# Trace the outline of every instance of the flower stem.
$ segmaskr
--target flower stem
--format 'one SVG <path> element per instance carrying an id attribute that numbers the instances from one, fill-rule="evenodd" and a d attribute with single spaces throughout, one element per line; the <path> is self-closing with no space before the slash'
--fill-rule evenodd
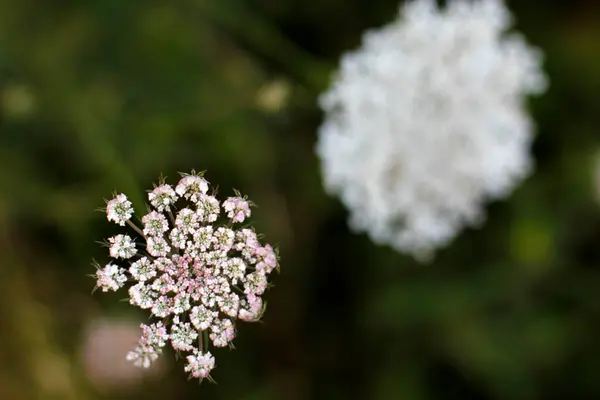
<path id="1" fill-rule="evenodd" d="M 204 341 L 206 344 L 207 349 L 206 350 L 208 351 L 209 344 L 208 329 L 204 329 L 206 330 L 202 331 L 202 335 L 204 336 Z"/>
<path id="2" fill-rule="evenodd" d="M 146 238 L 144 234 L 134 223 L 129 220 L 126 220 L 127 224 L 131 227 L 140 235 L 145 239 Z"/>

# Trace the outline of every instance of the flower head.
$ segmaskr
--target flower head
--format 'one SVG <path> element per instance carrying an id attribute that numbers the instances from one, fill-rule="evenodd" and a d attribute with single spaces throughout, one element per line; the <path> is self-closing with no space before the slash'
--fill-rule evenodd
<path id="1" fill-rule="evenodd" d="M 326 116 L 319 132 L 317 152 L 321 160 L 324 183 L 329 193 L 339 196 L 350 212 L 349 224 L 354 230 L 367 233 L 375 242 L 386 244 L 424 260 L 452 240 L 465 226 L 477 224 L 485 218 L 484 201 L 508 195 L 530 172 L 532 165 L 529 148 L 532 137 L 532 123 L 523 108 L 524 95 L 544 92 L 547 81 L 540 68 L 541 53 L 527 45 L 520 35 L 504 34 L 510 23 L 510 15 L 500 0 L 450 0 L 444 9 L 439 9 L 433 0 L 412 0 L 403 6 L 400 17 L 389 25 L 366 33 L 361 48 L 344 56 L 336 80 L 320 100 Z"/>
<path id="2" fill-rule="evenodd" d="M 127 280 L 127 278 L 124 273 L 124 270 L 116 265 L 112 264 L 108 264 L 103 268 L 97 270 L 95 276 L 97 279 L 97 287 L 101 288 L 103 292 L 111 291 L 115 291 L 122 287 Z"/>
<path id="3" fill-rule="evenodd" d="M 162 353 L 162 348 L 168 344 L 179 353 L 187 353 L 185 369 L 192 377 L 200 379 L 208 378 L 216 363 L 209 348 L 231 346 L 236 334 L 236 320 L 255 321 L 259 319 L 264 309 L 261 297 L 267 287 L 269 274 L 278 266 L 278 256 L 269 244 L 261 244 L 255 232 L 249 228 L 238 228 L 238 224 L 250 216 L 250 203 L 238 193 L 222 202 L 209 193 L 209 182 L 201 176 L 193 173 L 183 176 L 175 188 L 163 182 L 148 194 L 152 209 L 142 218 L 143 230 L 133 226 L 142 237 L 144 251 L 138 251 L 133 238 L 126 234 L 118 234 L 108 239 L 110 254 L 113 258 L 127 259 L 126 264 L 119 266 L 114 262 L 96 270 L 97 286 L 104 291 L 115 291 L 129 283 L 127 289 L 130 304 L 150 311 L 153 321 L 150 325 L 141 324 L 142 334 L 136 347 L 125 356 L 136 365 L 147 369 Z M 123 203 L 124 195 L 110 204 Z M 122 211 L 119 221 L 126 217 Z"/>

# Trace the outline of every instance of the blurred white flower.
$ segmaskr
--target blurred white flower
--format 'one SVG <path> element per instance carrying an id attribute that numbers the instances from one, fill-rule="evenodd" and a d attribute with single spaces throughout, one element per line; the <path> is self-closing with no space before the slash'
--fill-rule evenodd
<path id="1" fill-rule="evenodd" d="M 281 79 L 276 79 L 262 86 L 257 93 L 256 98 L 256 104 L 261 110 L 267 113 L 275 113 L 281 111 L 287 104 L 293 89 L 288 81 Z"/>
<path id="2" fill-rule="evenodd" d="M 38 104 L 38 100 L 35 92 L 28 85 L 12 83 L 5 86 L 1 92 L 0 99 L 0 106 L 5 115 L 11 118 L 17 119 L 30 117 L 36 110 Z"/>
<path id="3" fill-rule="evenodd" d="M 506 197 L 533 169 L 529 149 L 532 138 L 532 124 L 523 106 L 524 95 L 544 92 L 548 83 L 541 69 L 542 53 L 528 46 L 520 35 L 503 33 L 510 25 L 510 14 L 500 0 L 449 0 L 445 9 L 439 9 L 433 0 L 414 0 L 402 6 L 399 18 L 390 25 L 365 33 L 362 48 L 343 56 L 336 80 L 319 101 L 326 115 L 318 135 L 317 152 L 321 160 L 325 187 L 330 194 L 339 196 L 350 212 L 349 224 L 355 231 L 366 232 L 377 243 L 388 244 L 421 260 L 429 259 L 436 249 L 448 244 L 465 226 L 477 224 L 485 218 L 484 201 Z"/>
<path id="4" fill-rule="evenodd" d="M 129 361 L 124 356 L 138 341 L 140 337 L 140 324 L 126 319 L 116 319 L 107 318 L 93 320 L 84 331 L 83 340 L 81 346 L 81 358 L 84 373 L 92 384 L 99 389 L 106 390 L 122 389 L 140 384 L 145 375 L 162 375 L 165 371 L 164 363 L 154 363 L 149 370 L 141 370 Z"/>
<path id="5" fill-rule="evenodd" d="M 592 159 L 593 163 L 592 169 L 593 177 L 594 182 L 593 189 L 595 189 L 596 201 L 600 203 L 600 149 L 597 149 L 595 155 Z"/>

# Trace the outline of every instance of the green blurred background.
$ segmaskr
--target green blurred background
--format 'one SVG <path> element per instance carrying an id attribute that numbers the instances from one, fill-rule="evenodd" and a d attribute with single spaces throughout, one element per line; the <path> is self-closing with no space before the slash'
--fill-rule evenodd
<path id="1" fill-rule="evenodd" d="M 597 156 L 600 145 L 600 3 L 592 0 L 509 1 L 520 31 L 544 51 L 551 88 L 546 95 L 529 103 L 539 131 L 534 146 L 537 170 L 506 202 L 489 204 L 486 225 L 466 231 L 427 267 L 348 231 L 344 207 L 323 192 L 314 147 L 321 114 L 315 101 L 326 87 L 342 52 L 358 47 L 363 30 L 390 22 L 396 15 L 397 1 L 206 0 L 129 2 L 118 0 L 1 1 L 0 15 L 0 399 L 505 399 L 600 399 L 600 171 Z M 122 294 L 91 293 L 93 286 L 91 258 L 107 261 L 109 254 L 96 243 L 117 231 L 96 209 L 115 190 L 127 193 L 138 208 L 161 172 L 174 181 L 178 171 L 208 169 L 207 178 L 227 193 L 234 186 L 259 205 L 254 214 L 257 229 L 280 246 L 282 271 L 266 296 L 269 306 L 262 324 L 240 324 L 236 351 L 216 351 L 215 385 L 186 381 L 182 363 L 168 354 L 161 366 L 142 377 L 122 363 L 147 315 L 120 301 Z"/>

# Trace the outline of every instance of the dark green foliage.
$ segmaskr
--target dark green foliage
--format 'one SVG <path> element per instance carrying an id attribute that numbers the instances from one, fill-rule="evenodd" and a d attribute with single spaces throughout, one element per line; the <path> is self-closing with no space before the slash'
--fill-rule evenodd
<path id="1" fill-rule="evenodd" d="M 583 399 L 600 397 L 600 211 L 596 156 L 600 147 L 600 3 L 589 1 L 509 1 L 517 20 L 516 28 L 545 52 L 550 92 L 529 104 L 539 131 L 533 148 L 537 171 L 506 201 L 489 205 L 487 221 L 480 230 L 467 230 L 430 265 L 424 266 L 347 230 L 345 209 L 322 190 L 314 144 L 321 115 L 315 103 L 342 53 L 359 45 L 362 31 L 392 21 L 397 11 L 396 1 L 342 1 L 195 0 L 164 2 L 23 0 L 0 2 L 0 271 L 0 352 L 8 361 L 0 363 L 0 398 L 5 399 L 405 399 Z M 80 352 L 85 324 L 103 316 L 127 316 L 143 322 L 147 315 L 135 314 L 119 295 L 90 295 L 93 285 L 91 260 L 108 261 L 107 250 L 95 244 L 117 231 L 96 208 L 116 190 L 128 194 L 140 216 L 147 190 L 161 173 L 172 178 L 190 169 L 207 170 L 206 177 L 226 195 L 234 186 L 258 205 L 252 218 L 270 242 L 280 245 L 281 271 L 265 298 L 269 304 L 263 324 L 240 324 L 235 352 L 216 351 L 215 385 L 187 382 L 180 363 L 167 362 L 166 373 L 127 390 L 95 385 L 87 378 Z"/>

